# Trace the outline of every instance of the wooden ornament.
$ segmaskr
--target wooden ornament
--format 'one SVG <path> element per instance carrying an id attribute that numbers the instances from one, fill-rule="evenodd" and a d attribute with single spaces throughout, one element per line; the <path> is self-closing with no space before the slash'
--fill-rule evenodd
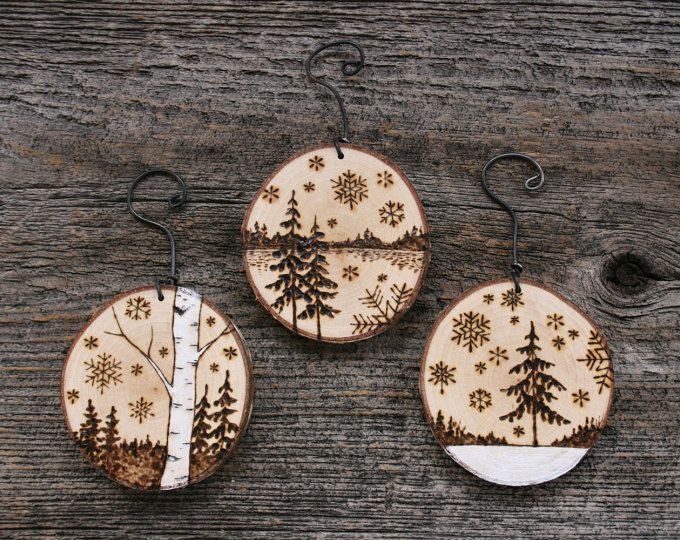
<path id="1" fill-rule="evenodd" d="M 280 167 L 261 187 L 247 212 L 242 229 L 246 274 L 258 300 L 278 320 L 291 330 L 303 336 L 327 342 L 349 342 L 368 338 L 383 331 L 396 322 L 413 303 L 420 289 L 430 258 L 428 227 L 421 203 L 413 187 L 401 169 L 386 158 L 359 146 L 342 144 L 344 158 L 340 159 L 333 145 L 318 146 L 294 156 Z"/>
<path id="2" fill-rule="evenodd" d="M 167 490 L 183 487 L 209 476 L 233 450 L 247 426 L 253 397 L 252 375 L 249 354 L 237 329 L 230 320 L 195 291 L 182 287 L 162 287 L 164 300 L 159 300 L 156 288 L 152 286 L 128 291 L 114 298 L 96 313 L 70 347 L 62 374 L 62 406 L 68 429 L 87 460 L 117 482 L 133 488 Z"/>
<path id="3" fill-rule="evenodd" d="M 491 281 L 465 292 L 441 314 L 429 336 L 421 364 L 420 389 L 426 415 L 437 440 L 456 462 L 483 479 L 500 484 L 517 486 L 541 483 L 558 477 L 574 467 L 594 443 L 606 423 L 613 396 L 613 367 L 608 345 L 601 331 L 572 303 L 541 285 L 522 279 L 521 293 L 516 293 L 512 280 Z"/>

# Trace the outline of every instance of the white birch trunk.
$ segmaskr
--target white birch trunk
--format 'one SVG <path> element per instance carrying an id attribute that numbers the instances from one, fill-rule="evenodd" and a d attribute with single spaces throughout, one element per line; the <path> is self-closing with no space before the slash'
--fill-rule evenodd
<path id="1" fill-rule="evenodd" d="M 195 390 L 197 365 L 200 355 L 198 344 L 200 316 L 202 298 L 197 292 L 179 286 L 176 291 L 173 319 L 173 328 L 175 351 L 175 361 L 170 393 L 170 403 L 166 462 L 160 485 L 162 491 L 187 486 L 189 479 L 191 448 L 191 440 L 193 425 L 196 394 Z"/>

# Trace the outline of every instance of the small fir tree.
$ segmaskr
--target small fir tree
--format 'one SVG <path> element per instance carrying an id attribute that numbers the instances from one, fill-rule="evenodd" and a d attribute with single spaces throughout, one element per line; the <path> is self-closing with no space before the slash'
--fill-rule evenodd
<path id="1" fill-rule="evenodd" d="M 116 415 L 116 409 L 112 405 L 110 413 L 106 417 L 107 420 L 103 429 L 101 430 L 102 436 L 98 439 L 101 444 L 102 452 L 102 461 L 106 466 L 107 468 L 111 468 L 114 461 L 118 443 L 121 439 L 117 427 L 119 421 Z"/>
<path id="2" fill-rule="evenodd" d="M 100 429 L 101 419 L 99 418 L 91 399 L 88 399 L 88 404 L 84 414 L 85 420 L 81 425 L 78 435 L 78 441 L 80 446 L 93 463 L 98 463 L 100 458 L 101 450 L 98 439 Z"/>
<path id="3" fill-rule="evenodd" d="M 207 450 L 209 446 L 208 442 L 211 425 L 208 423 L 209 415 L 208 411 L 210 404 L 207 398 L 208 390 L 208 386 L 206 383 L 204 395 L 198 403 L 196 409 L 194 417 L 194 423 L 192 431 L 192 455 L 203 453 Z"/>
<path id="4" fill-rule="evenodd" d="M 210 415 L 210 420 L 217 423 L 216 427 L 207 436 L 217 440 L 210 445 L 210 451 L 214 454 L 218 454 L 226 449 L 228 434 L 237 432 L 238 424 L 234 423 L 229 420 L 229 416 L 237 411 L 229 407 L 238 401 L 231 396 L 232 388 L 229 381 L 229 371 L 227 370 L 225 376 L 225 381 L 219 389 L 220 397 L 212 403 L 218 410 Z"/>

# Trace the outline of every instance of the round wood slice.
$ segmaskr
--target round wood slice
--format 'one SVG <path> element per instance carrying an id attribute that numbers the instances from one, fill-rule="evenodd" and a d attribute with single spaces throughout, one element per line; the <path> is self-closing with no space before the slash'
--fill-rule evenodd
<path id="1" fill-rule="evenodd" d="M 296 155 L 282 165 L 260 188 L 247 213 L 243 224 L 244 264 L 249 281 L 259 301 L 275 318 L 300 335 L 327 342 L 349 342 L 368 338 L 383 331 L 399 319 L 414 301 L 419 291 L 429 262 L 430 250 L 427 223 L 421 203 L 413 187 L 401 169 L 385 157 L 355 145 L 342 144 L 344 158 L 339 160 L 334 145 L 318 146 Z"/>
<path id="2" fill-rule="evenodd" d="M 163 490 L 183 487 L 209 476 L 233 449 L 246 428 L 250 414 L 253 394 L 252 375 L 249 353 L 238 331 L 228 317 L 194 291 L 183 287 L 162 287 L 164 299 L 159 301 L 156 287 L 149 286 L 122 293 L 98 310 L 69 349 L 62 375 L 62 406 L 68 429 L 87 460 L 117 482 L 133 488 Z"/>
<path id="3" fill-rule="evenodd" d="M 536 283 L 522 279 L 521 293 L 515 293 L 512 280 L 486 282 L 464 293 L 441 314 L 429 336 L 421 364 L 420 389 L 426 416 L 437 439 L 451 457 L 469 471 L 486 480 L 505 485 L 529 485 L 551 480 L 567 472 L 577 464 L 593 444 L 606 423 L 613 395 L 613 372 L 610 351 L 602 333 L 587 316 L 568 300 Z"/>

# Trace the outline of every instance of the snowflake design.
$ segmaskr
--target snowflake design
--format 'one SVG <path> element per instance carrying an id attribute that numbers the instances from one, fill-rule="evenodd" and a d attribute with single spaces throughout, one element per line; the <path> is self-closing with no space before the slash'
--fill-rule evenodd
<path id="1" fill-rule="evenodd" d="M 351 282 L 353 279 L 359 276 L 358 269 L 358 267 L 350 265 L 346 266 L 348 267 L 343 268 L 343 272 L 342 277 L 346 279 Z"/>
<path id="2" fill-rule="evenodd" d="M 489 305 L 493 302 L 495 297 L 494 296 L 493 294 L 485 294 L 483 297 L 483 302 Z"/>
<path id="3" fill-rule="evenodd" d="M 143 370 L 143 366 L 137 363 L 131 367 L 131 374 L 136 377 L 137 376 L 141 374 Z"/>
<path id="4" fill-rule="evenodd" d="M 167 347 L 163 347 L 159 349 L 158 353 L 161 358 L 165 358 L 169 353 L 169 351 Z"/>
<path id="5" fill-rule="evenodd" d="M 515 311 L 513 310 L 520 305 L 524 305 L 522 298 L 523 292 L 517 292 L 513 289 L 510 289 L 502 294 L 503 301 L 501 303 L 502 306 L 510 307 L 511 311 Z"/>
<path id="6" fill-rule="evenodd" d="M 234 358 L 238 357 L 238 352 L 236 348 L 232 346 L 222 349 L 225 356 L 228 360 L 232 360 Z"/>
<path id="7" fill-rule="evenodd" d="M 206 322 L 207 326 L 211 328 L 216 324 L 216 320 L 215 317 L 211 316 L 210 316 L 206 318 Z"/>
<path id="8" fill-rule="evenodd" d="M 85 382 L 90 384 L 98 390 L 103 395 L 104 391 L 112 386 L 122 382 L 122 374 L 121 363 L 112 357 L 111 354 L 103 353 L 85 363 L 86 371 L 90 373 L 88 374 Z"/>
<path id="9" fill-rule="evenodd" d="M 380 274 L 379 274 L 377 278 L 378 282 L 383 282 L 387 280 L 388 278 L 388 276 L 386 274 L 382 273 Z"/>
<path id="10" fill-rule="evenodd" d="M 564 326 L 563 316 L 556 313 L 551 315 L 547 315 L 547 325 L 549 328 L 552 327 L 556 330 L 558 330 L 560 326 Z"/>
<path id="11" fill-rule="evenodd" d="M 440 385 L 440 394 L 444 395 L 444 386 L 448 386 L 449 382 L 455 383 L 454 374 L 455 368 L 444 364 L 443 361 L 439 361 L 438 363 L 430 367 L 431 377 L 427 380 L 435 385 Z"/>
<path id="12" fill-rule="evenodd" d="M 125 314 L 133 320 L 148 319 L 151 313 L 151 303 L 142 296 L 128 299 L 126 306 Z"/>
<path id="13" fill-rule="evenodd" d="M 264 193 L 262 198 L 271 204 L 272 203 L 279 198 L 279 188 L 275 186 L 270 186 L 264 190 Z"/>
<path id="14" fill-rule="evenodd" d="M 214 363 L 210 364 L 209 368 L 211 372 L 215 373 L 219 371 L 219 366 L 217 363 Z"/>
<path id="15" fill-rule="evenodd" d="M 313 192 L 315 189 L 315 184 L 311 181 L 303 185 L 304 191 L 307 192 Z"/>
<path id="16" fill-rule="evenodd" d="M 586 402 L 590 401 L 589 392 L 579 389 L 577 393 L 572 393 L 573 403 L 577 403 L 582 408 L 584 407 Z"/>
<path id="17" fill-rule="evenodd" d="M 520 321 L 519 317 L 517 316 L 512 316 L 509 321 L 513 326 L 518 324 Z"/>
<path id="18" fill-rule="evenodd" d="M 98 338 L 94 337 L 95 336 L 91 336 L 84 339 L 85 347 L 90 350 L 94 349 L 98 347 Z"/>
<path id="19" fill-rule="evenodd" d="M 337 226 L 337 219 L 333 218 L 332 218 L 327 221 L 327 225 L 332 229 L 336 227 L 334 226 Z"/>
<path id="20" fill-rule="evenodd" d="M 525 433 L 525 431 L 523 427 L 521 426 L 515 426 L 513 429 L 513 434 L 518 438 L 522 437 Z"/>
<path id="21" fill-rule="evenodd" d="M 335 200 L 339 201 L 343 204 L 347 204 L 352 211 L 360 202 L 369 197 L 366 180 L 358 174 L 348 170 L 347 172 L 340 175 L 337 180 L 332 180 L 333 186 L 335 190 Z"/>
<path id="22" fill-rule="evenodd" d="M 404 203 L 394 202 L 390 200 L 383 207 L 379 209 L 380 219 L 380 223 L 386 223 L 392 227 L 395 227 L 405 219 L 404 208 Z"/>
<path id="23" fill-rule="evenodd" d="M 67 392 L 67 400 L 72 404 L 74 404 L 79 398 L 79 390 L 75 389 L 68 391 Z"/>
<path id="24" fill-rule="evenodd" d="M 390 171 L 384 171 L 377 174 L 377 184 L 386 188 L 394 184 L 393 175 Z"/>
<path id="25" fill-rule="evenodd" d="M 128 403 L 131 410 L 130 417 L 134 419 L 138 419 L 140 424 L 150 416 L 154 418 L 155 414 L 151 410 L 154 402 L 147 401 L 141 396 L 135 403 Z"/>
<path id="26" fill-rule="evenodd" d="M 576 361 L 585 363 L 588 370 L 593 372 L 593 378 L 598 388 L 598 394 L 601 394 L 605 388 L 610 388 L 613 381 L 613 374 L 611 358 L 608 351 L 604 337 L 597 331 L 591 330 L 588 342 L 589 347 L 585 358 L 580 358 Z"/>
<path id="27" fill-rule="evenodd" d="M 481 388 L 477 389 L 469 394 L 470 402 L 470 406 L 480 412 L 481 412 L 488 408 L 492 405 L 491 394 L 487 391 Z"/>
<path id="28" fill-rule="evenodd" d="M 579 331 L 575 329 L 571 329 L 568 331 L 568 335 L 570 339 L 575 340 L 579 337 Z"/>
<path id="29" fill-rule="evenodd" d="M 484 343 L 489 340 L 490 329 L 489 322 L 484 315 L 471 311 L 467 313 L 463 313 L 457 318 L 453 319 L 453 335 L 452 340 L 458 344 L 468 348 L 469 353 Z"/>
<path id="30" fill-rule="evenodd" d="M 315 170 L 313 171 L 317 172 L 325 166 L 323 161 L 323 157 L 321 157 L 316 155 L 312 158 L 309 158 L 309 168 Z"/>
<path id="31" fill-rule="evenodd" d="M 489 362 L 494 363 L 499 366 L 502 360 L 508 360 L 507 349 L 501 349 L 498 345 L 495 350 L 490 350 L 489 352 L 491 356 L 489 359 Z"/>
<path id="32" fill-rule="evenodd" d="M 478 374 L 482 375 L 487 368 L 487 367 L 486 363 L 481 361 L 474 365 L 475 369 L 475 370 Z"/>
<path id="33" fill-rule="evenodd" d="M 565 346 L 565 342 L 564 338 L 560 336 L 556 336 L 556 337 L 552 339 L 552 343 L 555 348 L 559 351 Z"/>

